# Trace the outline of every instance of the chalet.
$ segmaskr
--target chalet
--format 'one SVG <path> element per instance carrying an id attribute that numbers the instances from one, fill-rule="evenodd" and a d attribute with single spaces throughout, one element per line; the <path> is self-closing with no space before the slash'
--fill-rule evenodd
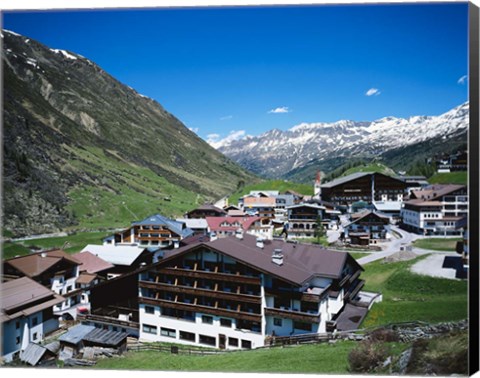
<path id="1" fill-rule="evenodd" d="M 113 272 L 115 269 L 114 265 L 89 252 L 85 252 L 81 253 L 77 253 L 72 256 L 81 263 L 79 276 L 76 281 L 76 289 L 82 289 L 81 299 L 82 307 L 78 308 L 78 312 L 90 311 L 90 288 L 109 278 L 108 274 Z"/>
<path id="2" fill-rule="evenodd" d="M 390 223 L 390 219 L 388 216 L 370 211 L 360 213 L 352 214 L 350 223 L 344 227 L 345 233 L 345 237 L 349 239 L 351 244 L 367 245 L 371 244 L 375 244 L 380 241 L 387 239 L 389 237 Z"/>
<path id="3" fill-rule="evenodd" d="M 325 226 L 323 219 L 325 215 L 326 207 L 314 204 L 303 203 L 303 204 L 294 205 L 287 208 L 288 214 L 288 221 L 289 225 L 288 234 L 288 238 L 303 237 L 314 237 L 317 226 L 319 221 Z M 327 224 L 328 226 L 329 221 L 328 219 Z"/>
<path id="4" fill-rule="evenodd" d="M 348 253 L 334 252 L 312 245 L 260 240 L 249 234 L 237 237 L 220 238 L 206 243 L 199 243 L 166 252 L 165 258 L 153 266 L 145 269 L 139 276 L 139 307 L 140 339 L 146 341 L 157 341 L 206 346 L 227 349 L 246 349 L 262 347 L 271 335 L 286 336 L 308 333 L 322 333 L 333 330 L 346 314 L 345 309 L 353 303 L 364 283 L 359 277 L 363 269 Z M 356 327 L 362 321 L 368 309 L 362 308 L 361 315 L 356 318 Z"/>
<path id="5" fill-rule="evenodd" d="M 205 219 L 201 218 L 180 218 L 175 220 L 180 223 L 184 223 L 187 228 L 193 231 L 193 235 L 206 235 L 208 231 L 208 224 Z"/>
<path id="6" fill-rule="evenodd" d="M 377 172 L 357 172 L 344 177 L 341 177 L 320 186 L 321 190 L 319 194 L 321 199 L 332 203 L 338 206 L 343 206 L 347 208 L 357 201 L 365 201 L 369 203 L 378 202 L 396 201 L 402 202 L 408 186 L 408 183 L 393 177 L 388 176 Z"/>
<path id="7" fill-rule="evenodd" d="M 459 152 L 441 157 L 436 161 L 437 172 L 442 173 L 448 172 L 463 171 L 467 171 L 468 167 L 468 151 Z"/>
<path id="8" fill-rule="evenodd" d="M 208 217 L 206 218 L 209 228 L 210 234 L 214 234 L 219 238 L 235 235 L 237 231 L 241 230 L 241 232 L 269 239 L 273 239 L 273 227 L 269 218 L 265 217 L 253 217 Z"/>
<path id="9" fill-rule="evenodd" d="M 428 235 L 461 235 L 462 231 L 457 227 L 457 223 L 464 217 L 468 215 L 468 198 L 467 187 L 464 185 L 457 185 L 450 184 L 446 185 L 432 185 L 420 191 L 413 191 L 410 200 L 404 202 L 401 212 L 402 222 L 402 227 L 410 231 L 421 233 Z"/>
<path id="10" fill-rule="evenodd" d="M 243 210 L 237 209 L 230 209 L 232 210 L 228 210 L 227 216 L 232 217 L 242 217 L 249 216 Z"/>
<path id="11" fill-rule="evenodd" d="M 81 263 L 79 268 L 80 272 L 80 276 L 83 274 L 88 274 L 97 276 L 103 278 L 107 278 L 108 272 L 115 268 L 113 264 L 100 258 L 99 256 L 89 252 L 85 252 L 81 253 L 77 253 L 71 256 Z"/>
<path id="12" fill-rule="evenodd" d="M 151 264 L 154 260 L 154 255 L 145 248 L 134 245 L 98 245 L 90 244 L 82 249 L 81 254 L 85 253 L 89 253 L 113 265 L 113 268 L 109 269 L 108 278 L 112 278 L 135 270 L 141 266 Z"/>
<path id="13" fill-rule="evenodd" d="M 239 203 L 240 207 L 248 214 L 254 216 L 266 217 L 272 219 L 275 217 L 276 199 L 277 194 L 278 196 L 278 191 L 252 191 L 251 193 L 240 198 Z"/>
<path id="14" fill-rule="evenodd" d="M 30 278 L 65 298 L 63 303 L 55 305 L 53 313 L 57 316 L 61 316 L 66 319 L 76 318 L 77 307 L 81 306 L 82 302 L 82 291 L 77 289 L 76 285 L 79 274 L 81 263 L 72 256 L 61 250 L 50 250 L 4 260 L 3 264 L 4 274 L 13 277 L 21 277 L 25 276 Z"/>
<path id="15" fill-rule="evenodd" d="M 141 221 L 133 222 L 129 228 L 108 237 L 103 240 L 104 244 L 115 245 L 139 245 L 144 248 L 163 249 L 167 248 L 178 247 L 180 240 L 193 234 L 193 231 L 188 228 L 183 222 L 178 222 L 158 214 L 148 217 Z"/>
<path id="16" fill-rule="evenodd" d="M 58 318 L 54 316 L 53 307 L 65 302 L 64 298 L 28 277 L 23 277 L 2 283 L 0 287 L 0 302 L 1 306 L 0 319 L 0 325 L 2 329 L 2 358 L 6 361 L 10 361 L 20 354 L 32 342 L 38 343 L 44 340 L 45 336 L 55 331 L 59 328 L 59 323 Z"/>
<path id="17" fill-rule="evenodd" d="M 217 217 L 226 216 L 227 212 L 223 209 L 215 206 L 213 205 L 207 204 L 199 207 L 186 213 L 184 218 L 195 219 L 210 217 Z"/>

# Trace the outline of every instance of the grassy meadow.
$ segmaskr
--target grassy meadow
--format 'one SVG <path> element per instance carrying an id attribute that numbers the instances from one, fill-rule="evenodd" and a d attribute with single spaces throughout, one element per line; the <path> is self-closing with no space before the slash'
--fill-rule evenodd
<path id="1" fill-rule="evenodd" d="M 360 277 L 367 281 L 363 290 L 382 293 L 383 301 L 373 305 L 361 326 L 368 327 L 397 322 L 422 321 L 434 323 L 449 321 L 455 321 L 467 318 L 468 294 L 468 283 L 464 280 L 454 280 L 442 278 L 436 278 L 412 273 L 409 268 L 416 262 L 426 257 L 426 254 L 409 261 L 386 263 L 380 260 L 364 265 L 365 270 Z"/>
<path id="2" fill-rule="evenodd" d="M 243 351 L 237 351 L 216 355 L 192 355 L 163 353 L 155 351 L 128 352 L 124 357 L 100 360 L 94 368 L 98 369 L 141 370 L 184 371 L 206 372 L 257 373 L 297 373 L 311 374 L 315 373 L 336 374 L 348 374 L 348 354 L 357 344 L 353 341 L 342 341 L 334 344 L 323 344 L 282 347 L 266 349 Z"/>
<path id="3" fill-rule="evenodd" d="M 434 184 L 451 184 L 468 185 L 468 171 L 457 171 L 459 172 L 436 173 L 428 179 L 429 183 Z"/>
<path id="4" fill-rule="evenodd" d="M 430 238 L 418 239 L 413 242 L 413 246 L 419 248 L 430 250 L 435 250 L 445 252 L 455 252 L 456 244 L 457 242 L 463 240 L 460 238 L 444 238 L 438 237 L 440 238 Z"/>
<path id="5" fill-rule="evenodd" d="M 30 250 L 29 247 L 35 247 L 45 249 L 61 248 L 65 246 L 64 251 L 68 253 L 75 253 L 79 252 L 88 244 L 101 244 L 104 237 L 112 234 L 112 232 L 103 231 L 101 232 L 81 232 L 66 236 L 37 239 L 32 239 L 24 241 L 10 242 L 3 243 L 2 250 L 2 258 L 5 259 L 13 257 L 17 255 L 24 255 L 28 254 Z"/>

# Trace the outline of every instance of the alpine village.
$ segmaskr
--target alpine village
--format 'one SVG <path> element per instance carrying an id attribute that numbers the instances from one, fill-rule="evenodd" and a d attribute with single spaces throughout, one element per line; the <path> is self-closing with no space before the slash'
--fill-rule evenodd
<path id="1" fill-rule="evenodd" d="M 279 164 L 289 164 L 291 156 L 274 156 L 274 148 L 257 157 L 238 141 L 214 149 L 155 101 L 120 83 L 93 62 L 73 52 L 52 49 L 28 37 L 2 29 L 3 97 L 3 188 L 1 312 L 1 359 L 3 367 L 81 368 L 333 374 L 465 375 L 468 363 L 467 277 L 469 268 L 467 159 L 468 102 L 438 117 L 425 117 L 435 135 L 415 139 L 414 131 L 405 131 L 412 141 L 391 151 L 387 145 L 372 147 L 367 140 L 324 159 L 300 156 L 306 163 L 277 170 Z M 234 158 L 242 148 L 253 160 Z M 362 144 L 369 153 L 357 153 Z M 270 145 L 259 137 L 256 143 Z"/>

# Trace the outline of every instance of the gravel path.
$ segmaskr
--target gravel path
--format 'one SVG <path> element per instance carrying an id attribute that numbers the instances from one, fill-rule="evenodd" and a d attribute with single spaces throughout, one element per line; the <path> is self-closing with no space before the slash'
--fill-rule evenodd
<path id="1" fill-rule="evenodd" d="M 446 256 L 458 256 L 458 254 L 454 252 L 449 252 L 445 253 L 441 252 L 434 252 L 424 259 L 416 263 L 411 267 L 411 271 L 418 274 L 422 275 L 426 275 L 434 277 L 439 277 L 451 279 L 458 279 L 455 277 L 456 273 L 455 269 L 446 268 L 442 268 L 443 263 Z"/>

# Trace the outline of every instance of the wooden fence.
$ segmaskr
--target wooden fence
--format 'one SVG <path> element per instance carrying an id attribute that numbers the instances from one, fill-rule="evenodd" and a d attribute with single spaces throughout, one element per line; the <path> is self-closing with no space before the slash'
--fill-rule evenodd
<path id="1" fill-rule="evenodd" d="M 176 354 L 201 355 L 216 355 L 231 352 L 231 350 L 226 350 L 210 349 L 212 350 L 196 348 L 180 347 L 176 345 L 166 346 L 167 345 L 147 344 L 135 344 L 127 346 L 127 351 L 155 351 Z"/>

